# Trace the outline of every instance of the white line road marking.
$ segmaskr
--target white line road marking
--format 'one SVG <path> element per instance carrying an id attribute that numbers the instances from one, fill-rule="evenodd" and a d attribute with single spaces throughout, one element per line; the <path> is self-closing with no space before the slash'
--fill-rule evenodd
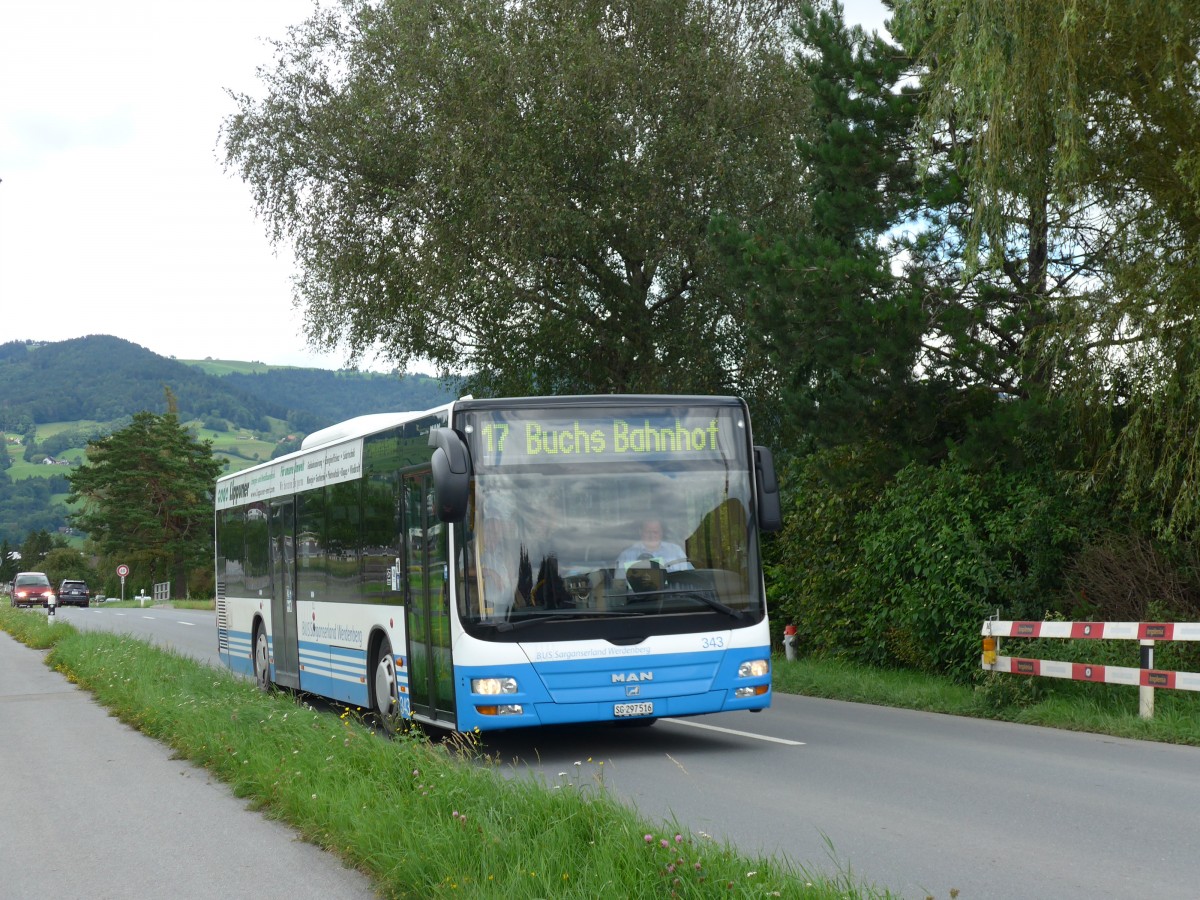
<path id="1" fill-rule="evenodd" d="M 792 746 L 804 746 L 806 742 L 801 742 L 748 732 L 731 729 L 683 719 L 665 718 L 662 721 L 744 737 Z"/>
<path id="2" fill-rule="evenodd" d="M 178 624 L 190 626 L 194 627 L 195 623 L 193 623 L 185 621 L 179 621 Z"/>

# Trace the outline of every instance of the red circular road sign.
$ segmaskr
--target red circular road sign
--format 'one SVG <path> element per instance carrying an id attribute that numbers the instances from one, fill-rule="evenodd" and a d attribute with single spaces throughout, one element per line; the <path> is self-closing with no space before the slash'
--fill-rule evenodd
<path id="1" fill-rule="evenodd" d="M 122 564 L 117 567 L 117 572 L 118 576 L 123 578 L 129 575 L 129 568 L 126 564 Z"/>

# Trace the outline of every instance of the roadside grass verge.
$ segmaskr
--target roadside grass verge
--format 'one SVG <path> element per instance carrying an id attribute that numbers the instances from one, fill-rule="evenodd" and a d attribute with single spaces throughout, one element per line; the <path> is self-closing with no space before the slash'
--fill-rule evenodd
<path id="1" fill-rule="evenodd" d="M 31 647 L 48 648 L 47 663 L 93 695 L 123 721 L 172 747 L 178 755 L 210 770 L 253 808 L 290 824 L 308 841 L 334 853 L 372 878 L 378 891 L 386 897 L 625 898 L 791 897 L 822 898 L 891 897 L 891 893 L 857 885 L 845 873 L 828 878 L 780 860 L 747 857 L 676 822 L 648 823 L 605 791 L 602 763 L 582 759 L 550 785 L 530 778 L 511 780 L 490 769 L 500 763 L 481 757 L 470 734 L 437 743 L 415 736 L 389 741 L 378 737 L 349 710 L 340 715 L 317 711 L 290 693 L 260 693 L 251 683 L 128 636 L 78 631 L 65 623 L 48 624 L 43 614 L 0 608 L 0 627 Z"/>
<path id="2" fill-rule="evenodd" d="M 148 596 L 144 605 L 136 596 L 123 601 L 111 598 L 101 602 L 93 602 L 92 607 L 103 609 L 128 608 L 149 608 L 155 605 L 179 609 L 189 609 L 213 611 L 216 603 L 211 599 L 179 600 L 172 600 L 156 605 Z"/>
<path id="3" fill-rule="evenodd" d="M 1074 682 L 981 671 L 977 685 L 960 685 L 941 677 L 912 672 L 870 669 L 837 660 L 804 658 L 791 661 L 777 655 L 773 660 L 773 688 L 778 692 L 857 702 L 1089 732 L 1127 738 L 1200 746 L 1200 693 L 1165 689 L 1155 691 L 1154 718 L 1140 719 L 1137 687 Z"/>

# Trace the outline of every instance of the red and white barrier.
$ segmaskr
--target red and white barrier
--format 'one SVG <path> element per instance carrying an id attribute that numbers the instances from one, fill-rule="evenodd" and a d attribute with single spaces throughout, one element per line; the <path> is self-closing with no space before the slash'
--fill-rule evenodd
<path id="1" fill-rule="evenodd" d="M 984 622 L 981 635 L 996 637 L 1087 639 L 1115 639 L 1169 641 L 1191 641 L 1200 640 L 1200 623 L 1087 622 L 1033 621 L 1001 621 L 989 620 Z"/>
<path id="2" fill-rule="evenodd" d="M 1153 668 L 1153 645 L 1161 641 L 1200 641 L 1200 623 L 1010 621 L 986 620 L 982 626 L 983 648 L 981 667 L 989 671 L 1038 677 L 1049 677 L 1080 681 L 1137 686 L 1141 689 L 1141 716 L 1149 718 L 1153 713 L 1153 688 L 1200 691 L 1200 674 L 1157 669 Z M 1094 640 L 1137 640 L 1141 645 L 1141 666 L 1137 668 L 1065 662 L 998 655 L 1000 638 L 1048 638 Z"/>
<path id="3" fill-rule="evenodd" d="M 1200 691 L 1200 674 L 1174 671 L 1073 663 L 1005 656 L 997 656 L 995 664 L 982 666 L 990 671 L 1014 674 L 1143 687 Z"/>

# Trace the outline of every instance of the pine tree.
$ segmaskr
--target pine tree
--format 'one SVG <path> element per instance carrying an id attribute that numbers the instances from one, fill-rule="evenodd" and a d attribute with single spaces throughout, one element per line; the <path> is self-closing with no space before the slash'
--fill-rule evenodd
<path id="1" fill-rule="evenodd" d="M 19 560 L 11 558 L 14 550 L 7 538 L 5 538 L 0 541 L 0 585 L 4 585 L 13 580 L 19 566 Z"/>
<path id="2" fill-rule="evenodd" d="M 799 167 L 806 172 L 805 193 L 811 221 L 801 230 L 781 235 L 752 222 L 749 233 L 723 228 L 727 246 L 740 262 L 739 274 L 752 295 L 748 313 L 763 353 L 778 381 L 776 389 L 785 431 L 806 436 L 823 445 L 871 435 L 879 437 L 911 421 L 911 380 L 924 327 L 919 304 L 892 273 L 892 261 L 883 238 L 915 204 L 915 182 L 907 140 L 914 120 L 915 106 L 911 91 L 897 88 L 908 62 L 897 49 L 855 27 L 846 29 L 839 10 L 821 12 L 809 5 L 797 30 L 810 51 L 800 59 L 801 74 L 812 94 L 810 119 L 797 124 Z"/>
<path id="3" fill-rule="evenodd" d="M 82 501 L 83 511 L 72 517 L 76 525 L 89 533 L 103 555 L 125 554 L 144 560 L 154 573 L 170 574 L 176 585 L 186 586 L 188 568 L 206 564 L 211 551 L 212 527 L 212 487 L 223 466 L 212 455 L 211 443 L 197 441 L 179 422 L 173 411 L 162 415 L 141 411 L 128 427 L 88 444 L 88 462 L 71 473 L 71 502 Z"/>

